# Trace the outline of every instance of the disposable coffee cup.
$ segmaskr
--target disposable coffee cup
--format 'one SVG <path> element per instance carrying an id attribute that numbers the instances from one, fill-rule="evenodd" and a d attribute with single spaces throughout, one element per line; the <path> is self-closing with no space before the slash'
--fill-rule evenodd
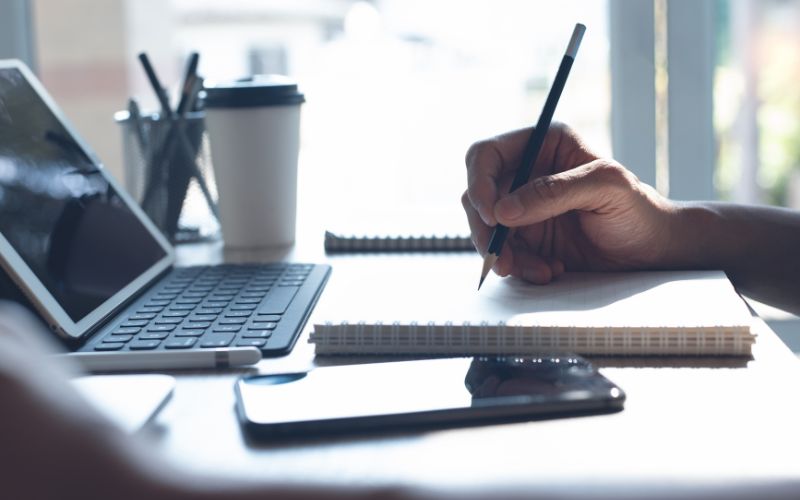
<path id="1" fill-rule="evenodd" d="M 297 167 L 299 147 L 300 109 L 305 99 L 295 83 L 286 77 L 274 75 L 263 75 L 228 83 L 213 84 L 206 87 L 205 106 L 207 131 L 218 192 L 218 208 L 221 230 L 226 247 L 246 249 L 288 246 L 295 241 L 297 194 Z"/>

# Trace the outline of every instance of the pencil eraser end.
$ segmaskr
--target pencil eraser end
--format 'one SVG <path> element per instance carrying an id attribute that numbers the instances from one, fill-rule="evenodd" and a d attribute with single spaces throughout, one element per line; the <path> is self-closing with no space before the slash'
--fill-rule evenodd
<path id="1" fill-rule="evenodd" d="M 565 55 L 574 59 L 576 55 L 581 42 L 583 36 L 586 30 L 585 24 L 577 23 L 574 28 L 572 36 L 568 45 L 567 50 Z"/>

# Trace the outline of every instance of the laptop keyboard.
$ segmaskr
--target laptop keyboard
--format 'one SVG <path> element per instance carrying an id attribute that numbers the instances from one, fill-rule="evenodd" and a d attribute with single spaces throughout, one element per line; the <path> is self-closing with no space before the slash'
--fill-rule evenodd
<path id="1" fill-rule="evenodd" d="M 266 355 L 286 354 L 292 348 L 325 283 L 331 267 L 318 264 L 277 264 L 232 264 L 176 268 L 160 283 L 139 300 L 83 350 L 102 351 L 139 350 L 175 350 L 256 346 Z"/>

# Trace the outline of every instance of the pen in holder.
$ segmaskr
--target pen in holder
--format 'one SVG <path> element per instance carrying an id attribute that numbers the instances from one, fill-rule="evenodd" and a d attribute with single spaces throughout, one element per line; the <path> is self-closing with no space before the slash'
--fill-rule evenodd
<path id="1" fill-rule="evenodd" d="M 126 189 L 159 229 L 174 243 L 194 241 L 215 236 L 218 231 L 216 212 L 216 186 L 214 181 L 208 142 L 205 130 L 203 112 L 189 112 L 183 118 L 165 117 L 158 114 L 141 115 L 135 102 L 131 100 L 127 111 L 121 111 L 115 114 L 115 120 L 121 127 L 123 143 L 124 174 Z"/>

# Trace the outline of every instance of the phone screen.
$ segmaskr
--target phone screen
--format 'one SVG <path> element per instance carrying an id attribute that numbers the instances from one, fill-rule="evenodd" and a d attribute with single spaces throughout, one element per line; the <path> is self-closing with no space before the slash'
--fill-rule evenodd
<path id="1" fill-rule="evenodd" d="M 453 358 L 323 367 L 304 373 L 248 376 L 240 379 L 236 384 L 237 408 L 242 424 L 252 433 L 264 436 L 291 435 L 307 435 L 332 432 L 350 432 L 408 427 L 463 425 L 490 421 L 528 420 L 595 413 L 621 411 L 625 396 L 622 390 L 602 375 L 587 361 L 577 355 L 524 358 Z"/>

